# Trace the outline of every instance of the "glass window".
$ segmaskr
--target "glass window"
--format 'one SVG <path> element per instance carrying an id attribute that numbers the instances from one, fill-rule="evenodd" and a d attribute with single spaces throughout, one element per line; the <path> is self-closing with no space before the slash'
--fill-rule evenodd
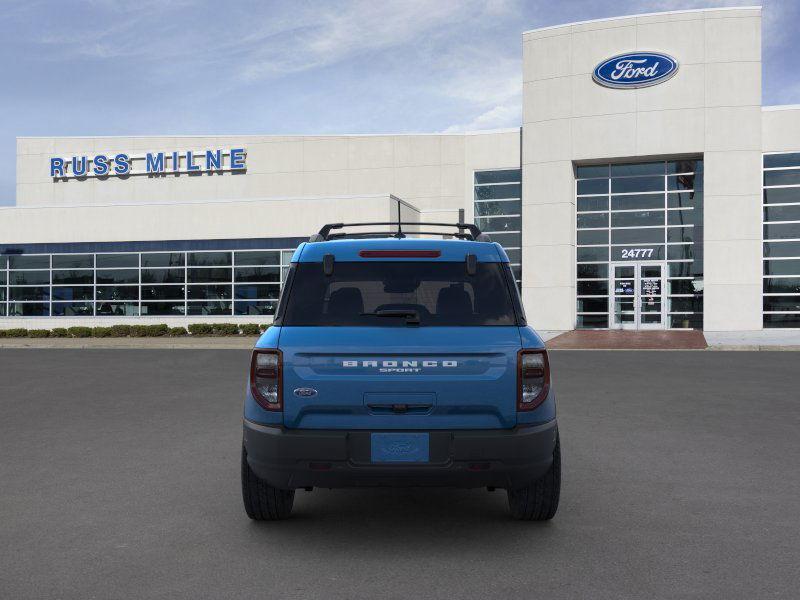
<path id="1" fill-rule="evenodd" d="M 577 245 L 589 245 L 608 244 L 608 232 L 607 228 L 602 230 L 578 230 L 577 235 Z"/>
<path id="2" fill-rule="evenodd" d="M 800 169 L 794 169 L 790 170 L 766 171 L 764 173 L 764 186 L 790 185 L 800 185 Z"/>
<path id="3" fill-rule="evenodd" d="M 667 260 L 681 260 L 694 258 L 693 247 L 690 243 L 685 245 L 669 245 L 667 248 Z"/>
<path id="4" fill-rule="evenodd" d="M 695 229 L 692 227 L 669 227 L 667 230 L 667 241 L 670 243 L 675 243 L 690 242 L 694 241 Z"/>
<path id="5" fill-rule="evenodd" d="M 577 277 L 589 279 L 592 278 L 608 278 L 608 264 L 577 264 Z"/>
<path id="6" fill-rule="evenodd" d="M 577 312 L 596 313 L 608 313 L 608 298 L 578 298 L 577 303 Z"/>
<path id="7" fill-rule="evenodd" d="M 800 314 L 766 314 L 763 316 L 764 322 L 764 326 L 770 328 L 800 328 Z"/>
<path id="8" fill-rule="evenodd" d="M 521 217 L 506 217 L 498 216 L 500 217 L 478 218 L 475 219 L 476 225 L 484 232 L 492 233 L 493 232 L 499 232 L 512 231 L 517 232 L 521 231 Z"/>
<path id="9" fill-rule="evenodd" d="M 86 300 L 91 301 L 93 298 L 94 288 L 91 286 L 52 286 L 52 299 L 55 301 L 59 301 Z"/>
<path id="10" fill-rule="evenodd" d="M 0 255 L 0 270 L 4 270 L 7 268 L 8 262 L 8 257 L 4 255 Z"/>
<path id="11" fill-rule="evenodd" d="M 608 179 L 595 179 L 593 180 L 581 180 L 577 181 L 577 191 L 578 195 L 604 194 L 608 194 Z"/>
<path id="12" fill-rule="evenodd" d="M 593 211 L 608 210 L 608 197 L 588 197 L 580 198 L 577 198 L 577 211 Z"/>
<path id="13" fill-rule="evenodd" d="M 232 305 L 230 301 L 217 301 L 215 302 L 189 302 L 187 305 L 187 314 L 192 316 L 219 315 L 230 315 L 232 311 L 231 309 Z"/>
<path id="14" fill-rule="evenodd" d="M 5 271 L 0 271 L 0 286 L 5 286 L 6 284 L 7 279 Z"/>
<path id="15" fill-rule="evenodd" d="M 9 285 L 48 285 L 50 282 L 50 271 L 11 271 L 9 274 Z"/>
<path id="16" fill-rule="evenodd" d="M 54 285 L 63 284 L 92 284 L 94 281 L 94 270 L 67 270 L 63 271 L 52 271 L 52 282 Z"/>
<path id="17" fill-rule="evenodd" d="M 668 225 L 692 225 L 699 224 L 702 219 L 702 211 L 691 209 L 683 209 L 681 210 L 671 210 L 667 211 L 667 221 Z"/>
<path id="18" fill-rule="evenodd" d="M 670 174 L 700 172 L 703 170 L 703 160 L 679 160 L 677 161 L 673 161 L 667 162 L 667 173 Z"/>
<path id="19" fill-rule="evenodd" d="M 173 268 L 171 269 L 142 269 L 141 273 L 142 283 L 185 283 L 185 270 L 182 268 Z"/>
<path id="20" fill-rule="evenodd" d="M 97 302 L 95 310 L 97 316 L 139 316 L 139 305 L 135 302 L 113 302 L 103 301 L 101 302 Z"/>
<path id="21" fill-rule="evenodd" d="M 274 315 L 276 310 L 277 302 L 263 301 L 237 301 L 235 304 L 235 315 L 249 315 L 253 316 L 270 315 Z"/>
<path id="22" fill-rule="evenodd" d="M 764 239 L 800 239 L 800 223 L 793 223 L 789 224 L 769 224 L 763 226 L 764 232 L 763 230 Z"/>
<path id="23" fill-rule="evenodd" d="M 140 312 L 141 316 L 183 316 L 185 313 L 185 307 L 183 301 L 179 302 L 173 302 L 142 302 Z"/>
<path id="24" fill-rule="evenodd" d="M 90 254 L 79 255 L 81 254 L 75 254 L 71 255 L 52 255 L 52 269 L 90 269 L 94 267 L 94 256 Z"/>
<path id="25" fill-rule="evenodd" d="M 616 212 L 612 216 L 611 223 L 612 227 L 636 227 L 664 225 L 665 214 L 663 210 L 657 210 L 655 211 Z"/>
<path id="26" fill-rule="evenodd" d="M 599 213 L 581 214 L 577 215 L 577 225 L 578 229 L 587 228 L 597 228 L 608 227 L 609 221 L 609 216 L 607 212 Z"/>
<path id="27" fill-rule="evenodd" d="M 763 291 L 766 293 L 775 293 L 792 294 L 796 293 L 800 294 L 800 277 L 781 277 L 777 278 L 765 278 L 763 282 Z"/>
<path id="28" fill-rule="evenodd" d="M 800 258 L 800 242 L 796 241 L 790 241 L 786 242 L 765 242 L 763 245 L 764 257 L 791 257 Z"/>
<path id="29" fill-rule="evenodd" d="M 139 288 L 136 286 L 97 286 L 96 291 L 96 299 L 99 300 L 114 301 L 135 300 L 139 300 Z"/>
<path id="30" fill-rule="evenodd" d="M 227 266 L 231 265 L 231 252 L 190 252 L 188 255 L 188 266 Z"/>
<path id="31" fill-rule="evenodd" d="M 658 194 L 641 194 L 625 196 L 611 196 L 611 206 L 612 210 L 636 210 L 659 209 L 663 209 L 665 204 L 663 192 Z"/>
<path id="32" fill-rule="evenodd" d="M 764 217 L 765 221 L 800 221 L 800 204 L 793 206 L 769 206 L 764 208 Z"/>
<path id="33" fill-rule="evenodd" d="M 608 281 L 577 281 L 577 293 L 579 296 L 590 295 L 608 295 Z"/>
<path id="34" fill-rule="evenodd" d="M 611 234 L 611 244 L 617 244 L 656 243 L 664 241 L 664 228 L 641 229 L 612 229 Z"/>
<path id="35" fill-rule="evenodd" d="M 509 259 L 510 263 L 515 264 L 519 264 L 521 261 L 521 249 L 504 249 Z"/>
<path id="36" fill-rule="evenodd" d="M 764 275 L 800 275 L 800 259 L 793 260 L 764 260 Z"/>
<path id="37" fill-rule="evenodd" d="M 656 176 L 646 176 L 642 177 L 611 178 L 611 193 L 634 193 L 639 192 L 664 191 L 664 177 Z"/>
<path id="38" fill-rule="evenodd" d="M 474 204 L 476 217 L 487 216 L 513 214 L 521 214 L 521 200 L 503 200 L 501 201 L 481 201 Z M 237 265 L 242 263 L 237 261 Z"/>
<path id="39" fill-rule="evenodd" d="M 789 167 L 800 166 L 800 153 L 785 153 L 781 154 L 772 154 L 764 156 L 764 168 Z"/>
<path id="40" fill-rule="evenodd" d="M 16 301 L 47 301 L 50 297 L 50 287 L 9 287 L 9 300 Z"/>
<path id="41" fill-rule="evenodd" d="M 96 284 L 122 284 L 139 283 L 139 273 L 138 269 L 111 269 L 107 270 L 96 270 Z"/>
<path id="42" fill-rule="evenodd" d="M 236 282 L 279 282 L 280 278 L 279 268 L 275 267 L 247 267 L 243 268 L 234 268 Z"/>
<path id="43" fill-rule="evenodd" d="M 21 302 L 10 302 L 8 305 L 8 316 L 49 316 L 49 303 Z"/>
<path id="44" fill-rule="evenodd" d="M 231 284 L 225 285 L 190 285 L 187 289 L 187 298 L 190 300 L 208 300 L 229 299 L 232 297 Z"/>
<path id="45" fill-rule="evenodd" d="M 52 305 L 52 316 L 93 316 L 93 303 L 89 302 L 54 302 Z"/>
<path id="46" fill-rule="evenodd" d="M 141 266 L 154 268 L 163 267 L 181 267 L 185 265 L 185 255 L 182 253 L 143 253 L 141 256 Z"/>
<path id="47" fill-rule="evenodd" d="M 521 233 L 492 233 L 490 235 L 491 241 L 499 243 L 504 247 L 521 247 Z"/>
<path id="48" fill-rule="evenodd" d="M 702 329 L 703 325 L 703 315 L 698 313 L 694 314 L 689 314 L 669 315 L 669 327 L 676 329 Z"/>
<path id="49" fill-rule="evenodd" d="M 50 255 L 11 255 L 8 260 L 10 269 L 50 269 Z"/>
<path id="50" fill-rule="evenodd" d="M 669 294 L 676 295 L 695 294 L 700 291 L 699 286 L 703 284 L 701 281 L 689 279 L 672 279 L 668 281 L 668 290 Z"/>
<path id="51" fill-rule="evenodd" d="M 608 178 L 609 174 L 609 167 L 606 163 L 602 165 L 592 165 L 578 166 L 576 169 L 576 178 L 580 179 L 587 178 L 596 178 L 601 177 Z"/>
<path id="52" fill-rule="evenodd" d="M 508 182 L 517 182 L 521 180 L 521 170 L 517 169 L 510 169 L 506 170 L 475 171 L 475 184 L 486 184 Z"/>
<path id="53" fill-rule="evenodd" d="M 611 177 L 645 175 L 664 175 L 665 171 L 665 163 L 661 161 L 657 162 L 620 164 L 611 164 Z"/>
<path id="54" fill-rule="evenodd" d="M 123 254 L 96 254 L 96 268 L 134 268 L 139 266 L 139 254 Z"/>
<path id="55" fill-rule="evenodd" d="M 703 201 L 703 193 L 698 191 L 692 192 L 676 192 L 667 194 L 667 204 L 668 208 L 701 208 Z"/>
<path id="56" fill-rule="evenodd" d="M 794 187 L 790 188 L 782 188 L 764 189 L 763 194 L 765 204 L 798 203 L 800 203 L 800 187 Z"/>
<path id="57" fill-rule="evenodd" d="M 185 296 L 185 287 L 182 285 L 164 285 L 160 286 L 152 285 L 143 285 L 141 288 L 141 297 L 142 301 L 161 300 L 174 300 L 178 299 L 182 300 Z"/>
<path id="58" fill-rule="evenodd" d="M 227 282 L 231 282 L 231 268 L 188 268 L 188 283 L 204 283 Z"/>
<path id="59" fill-rule="evenodd" d="M 591 262 L 608 261 L 609 257 L 609 249 L 606 245 L 601 247 L 580 247 L 576 250 L 578 262 Z"/>
<path id="60" fill-rule="evenodd" d="M 670 277 L 693 276 L 694 274 L 693 267 L 693 263 L 690 261 L 686 262 L 674 262 L 668 264 L 668 274 Z"/>
<path id="61" fill-rule="evenodd" d="M 280 265 L 280 252 L 276 251 L 240 251 L 234 253 L 234 260 L 236 265 Z"/>
<path id="62" fill-rule="evenodd" d="M 505 185 L 482 186 L 475 186 L 475 200 L 488 200 L 514 198 L 521 198 L 521 184 L 503 184 Z"/>
<path id="63" fill-rule="evenodd" d="M 577 328 L 608 328 L 608 315 L 577 315 Z"/>
<path id="64" fill-rule="evenodd" d="M 682 175 L 673 175 L 667 176 L 667 189 L 671 191 L 676 190 L 698 190 L 702 189 L 702 179 L 693 174 L 686 174 Z"/>
<path id="65" fill-rule="evenodd" d="M 696 297 L 670 297 L 668 308 L 669 312 L 702 312 L 702 298 L 698 296 Z"/>
<path id="66" fill-rule="evenodd" d="M 261 285 L 235 285 L 235 299 L 278 299 L 280 289 L 278 285 L 263 284 Z"/>
<path id="67" fill-rule="evenodd" d="M 763 301 L 763 310 L 766 311 L 800 312 L 800 296 L 764 296 Z"/>

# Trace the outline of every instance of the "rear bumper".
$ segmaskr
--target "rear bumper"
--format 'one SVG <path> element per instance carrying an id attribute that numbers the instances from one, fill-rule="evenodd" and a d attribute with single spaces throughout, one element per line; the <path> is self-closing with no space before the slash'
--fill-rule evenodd
<path id="1" fill-rule="evenodd" d="M 506 430 L 430 430 L 430 462 L 424 464 L 372 463 L 370 455 L 370 431 L 324 430 L 292 430 L 277 426 L 265 426 L 245 420 L 243 438 L 249 465 L 258 477 L 279 488 L 292 489 L 307 487 L 334 488 L 368 486 L 447 486 L 467 488 L 482 487 L 519 488 L 537 479 L 550 467 L 557 434 L 557 424 L 555 419 L 543 425 L 518 427 Z"/>

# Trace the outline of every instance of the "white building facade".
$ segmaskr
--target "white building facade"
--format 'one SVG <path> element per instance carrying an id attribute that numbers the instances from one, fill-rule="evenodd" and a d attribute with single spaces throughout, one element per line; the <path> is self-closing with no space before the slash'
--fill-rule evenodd
<path id="1" fill-rule="evenodd" d="M 0 327 L 46 327 L 125 322 L 270 321 L 293 248 L 325 223 L 397 220 L 454 222 L 464 215 L 506 248 L 518 277 L 529 321 L 538 329 L 611 328 L 651 329 L 692 328 L 714 331 L 751 331 L 766 328 L 800 328 L 800 107 L 761 106 L 761 8 L 686 11 L 625 17 L 546 28 L 523 33 L 523 121 L 519 129 L 463 134 L 402 135 L 19 138 L 17 148 L 17 205 L 0 210 Z"/>

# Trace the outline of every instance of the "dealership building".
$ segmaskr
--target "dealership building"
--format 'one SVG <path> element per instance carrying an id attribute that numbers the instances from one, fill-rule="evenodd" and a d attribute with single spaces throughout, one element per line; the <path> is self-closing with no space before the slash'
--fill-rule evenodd
<path id="1" fill-rule="evenodd" d="M 517 129 L 459 134 L 292 136 L 251 135 L 211 136 L 18 138 L 16 206 L 0 209 L 0 327 L 46 327 L 131 322 L 184 324 L 201 321 L 269 322 L 294 249 L 327 222 L 396 221 L 473 222 L 506 248 L 519 283 L 529 322 L 541 330 L 570 330 L 578 328 L 701 329 L 708 331 L 751 331 L 772 328 L 800 328 L 800 106 L 762 106 L 761 13 L 760 7 L 685 11 L 623 17 L 549 27 L 523 32 L 523 120 Z"/>

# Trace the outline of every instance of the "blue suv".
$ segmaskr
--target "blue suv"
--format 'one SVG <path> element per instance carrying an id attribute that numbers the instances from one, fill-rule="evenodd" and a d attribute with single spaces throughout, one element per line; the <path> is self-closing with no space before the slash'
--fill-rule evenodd
<path id="1" fill-rule="evenodd" d="M 358 223 L 327 225 L 295 251 L 273 322 L 253 351 L 244 409 L 241 469 L 244 506 L 250 519 L 277 520 L 290 515 L 296 489 L 366 486 L 439 486 L 505 488 L 512 517 L 523 520 L 548 520 L 556 514 L 560 489 L 560 447 L 548 356 L 541 339 L 527 323 L 506 252 L 472 224 Z M 397 225 L 396 231 L 347 234 L 341 229 L 362 226 Z M 443 231 L 421 232 L 427 226 L 456 227 L 444 240 Z M 403 233 L 402 226 L 417 226 L 412 238 Z"/>

